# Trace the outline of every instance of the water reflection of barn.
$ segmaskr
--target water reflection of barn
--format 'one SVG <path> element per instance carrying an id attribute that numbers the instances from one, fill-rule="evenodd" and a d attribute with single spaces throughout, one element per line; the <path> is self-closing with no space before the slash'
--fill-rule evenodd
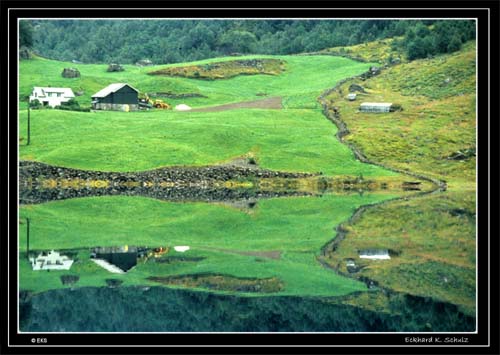
<path id="1" fill-rule="evenodd" d="M 98 259 L 102 259 L 116 266 L 125 272 L 129 270 L 137 264 L 137 258 L 146 253 L 146 248 L 137 247 L 131 246 L 119 246 L 117 247 L 97 247 L 92 250 L 91 257 Z"/>
<path id="2" fill-rule="evenodd" d="M 137 264 L 138 259 L 158 256 L 169 251 L 166 247 L 151 248 L 136 246 L 129 246 L 96 247 L 91 250 L 91 258 L 104 260 L 125 272 L 129 270 Z"/>

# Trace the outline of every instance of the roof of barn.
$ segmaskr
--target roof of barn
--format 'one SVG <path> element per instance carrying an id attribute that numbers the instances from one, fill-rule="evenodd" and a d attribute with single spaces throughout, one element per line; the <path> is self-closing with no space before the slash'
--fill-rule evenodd
<path id="1" fill-rule="evenodd" d="M 126 83 L 113 83 L 104 88 L 92 96 L 92 98 L 96 97 L 100 98 L 108 96 L 110 94 L 115 92 L 119 90 L 125 86 L 128 86 L 137 92 L 139 92 L 140 91 L 136 89 L 130 85 Z"/>

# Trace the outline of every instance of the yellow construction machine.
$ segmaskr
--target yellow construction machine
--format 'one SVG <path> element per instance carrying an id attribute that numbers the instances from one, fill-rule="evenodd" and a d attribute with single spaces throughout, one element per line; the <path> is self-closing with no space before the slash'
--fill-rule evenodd
<path id="1" fill-rule="evenodd" d="M 141 106 L 147 108 L 153 108 L 151 107 L 162 109 L 170 109 L 173 107 L 167 103 L 166 103 L 162 100 L 157 99 L 153 100 L 146 94 L 139 96 L 139 106 Z"/>

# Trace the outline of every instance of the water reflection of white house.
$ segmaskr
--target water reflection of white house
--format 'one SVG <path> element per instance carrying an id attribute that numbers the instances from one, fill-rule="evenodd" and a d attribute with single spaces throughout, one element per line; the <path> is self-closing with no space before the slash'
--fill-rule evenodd
<path id="1" fill-rule="evenodd" d="M 68 270 L 72 265 L 73 261 L 66 256 L 61 254 L 56 251 L 52 250 L 49 252 L 41 252 L 36 258 L 31 256 L 30 260 L 33 270 Z"/>
<path id="2" fill-rule="evenodd" d="M 373 259 L 384 260 L 391 259 L 388 249 L 365 249 L 367 250 L 363 250 L 359 251 L 359 256 L 360 258 L 369 259 Z"/>

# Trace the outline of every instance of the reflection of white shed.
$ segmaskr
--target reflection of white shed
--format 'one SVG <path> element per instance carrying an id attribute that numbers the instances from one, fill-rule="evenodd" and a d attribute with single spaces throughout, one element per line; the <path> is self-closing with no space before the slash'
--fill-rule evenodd
<path id="1" fill-rule="evenodd" d="M 75 97 L 73 91 L 69 88 L 43 87 L 34 87 L 32 93 L 29 98 L 30 102 L 37 100 L 44 106 L 49 106 L 54 107 L 60 105 L 64 102 L 66 102 Z"/>
<path id="2" fill-rule="evenodd" d="M 38 257 L 34 258 L 30 258 L 30 261 L 34 270 L 69 270 L 72 264 L 74 262 L 66 256 L 62 255 L 58 252 L 52 250 L 49 252 L 42 252 Z"/>
<path id="3" fill-rule="evenodd" d="M 360 106 L 360 111 L 363 112 L 390 112 L 391 107 L 393 103 L 375 103 L 365 102 L 367 103 L 362 103 Z"/>

